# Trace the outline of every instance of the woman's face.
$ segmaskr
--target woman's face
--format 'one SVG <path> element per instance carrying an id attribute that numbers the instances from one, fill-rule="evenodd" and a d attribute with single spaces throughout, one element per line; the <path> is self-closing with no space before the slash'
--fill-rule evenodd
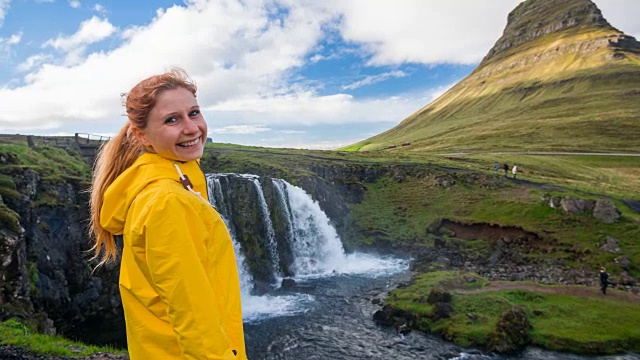
<path id="1" fill-rule="evenodd" d="M 134 135 L 151 151 L 171 160 L 184 161 L 199 159 L 202 155 L 207 134 L 207 125 L 201 113 L 195 97 L 189 90 L 180 87 L 176 89 L 163 91 L 157 96 L 155 105 L 148 114 L 146 129 L 133 128 Z"/>

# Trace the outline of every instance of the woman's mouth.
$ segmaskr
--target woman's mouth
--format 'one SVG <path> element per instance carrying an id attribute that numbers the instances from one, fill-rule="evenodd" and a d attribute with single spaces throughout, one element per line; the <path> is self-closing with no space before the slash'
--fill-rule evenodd
<path id="1" fill-rule="evenodd" d="M 196 145 L 199 143 L 200 143 L 200 138 L 196 138 L 196 139 L 190 141 L 184 142 L 177 144 L 179 146 L 184 147 L 188 147 Z"/>

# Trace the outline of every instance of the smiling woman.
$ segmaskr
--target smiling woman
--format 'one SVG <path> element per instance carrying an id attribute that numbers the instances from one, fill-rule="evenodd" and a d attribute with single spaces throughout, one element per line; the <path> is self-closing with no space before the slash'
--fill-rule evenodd
<path id="1" fill-rule="evenodd" d="M 239 282 L 234 251 L 229 233 L 220 216 L 207 200 L 206 182 L 199 167 L 208 128 L 196 100 L 196 88 L 184 71 L 177 69 L 143 80 L 132 89 L 126 99 L 128 121 L 117 136 L 108 142 L 98 155 L 91 193 L 91 229 L 95 238 L 94 253 L 96 258 L 102 257 L 100 264 L 117 260 L 114 235 L 123 235 L 124 245 L 122 253 L 119 284 L 125 315 L 130 359 L 246 359 L 242 319 Z"/>

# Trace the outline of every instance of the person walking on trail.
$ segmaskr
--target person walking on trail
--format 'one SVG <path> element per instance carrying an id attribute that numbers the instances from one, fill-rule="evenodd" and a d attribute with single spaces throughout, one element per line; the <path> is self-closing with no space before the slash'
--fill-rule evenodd
<path id="1" fill-rule="evenodd" d="M 504 172 L 504 176 L 507 177 L 508 177 L 509 164 L 505 163 L 503 165 Z"/>
<path id="2" fill-rule="evenodd" d="M 206 180 L 199 164 L 207 137 L 207 124 L 196 99 L 196 86 L 182 69 L 174 69 L 141 81 L 126 95 L 125 109 L 128 119 L 118 134 L 102 147 L 98 156 L 91 191 L 91 213 L 90 226 L 94 240 L 94 259 L 100 259 L 99 266 L 121 257 L 119 287 L 124 310 L 128 351 L 131 360 L 225 359 L 230 360 L 246 360 L 239 279 L 233 243 L 225 223 L 209 202 Z M 124 247 L 119 255 L 113 235 L 123 235 Z"/>
<path id="3" fill-rule="evenodd" d="M 517 173 L 518 170 L 516 165 L 515 164 L 512 168 L 512 170 L 513 178 L 516 179 Z"/>
<path id="4" fill-rule="evenodd" d="M 609 284 L 608 280 L 609 276 L 609 275 L 606 271 L 605 267 L 601 267 L 599 276 L 600 280 L 600 286 L 602 294 L 606 295 L 606 291 Z"/>
<path id="5" fill-rule="evenodd" d="M 498 175 L 499 171 L 499 163 L 497 162 L 494 163 L 494 168 L 497 175 Z"/>

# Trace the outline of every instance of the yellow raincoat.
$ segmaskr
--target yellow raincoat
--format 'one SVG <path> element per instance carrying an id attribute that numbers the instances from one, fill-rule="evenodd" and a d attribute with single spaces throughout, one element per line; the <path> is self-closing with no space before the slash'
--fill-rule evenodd
<path id="1" fill-rule="evenodd" d="M 242 319 L 239 282 L 233 245 L 226 226 L 214 208 L 206 201 L 207 195 L 205 178 L 196 161 L 181 163 L 169 160 L 156 154 L 145 154 L 140 157 L 110 185 L 105 194 L 100 219 L 102 226 L 111 233 L 125 235 L 119 284 L 125 315 L 129 355 L 132 360 L 197 359 L 246 359 Z M 193 184 L 194 190 L 202 195 L 204 199 L 185 189 L 179 181 L 179 176 L 174 164 L 178 164 L 182 172 L 187 175 Z"/>

